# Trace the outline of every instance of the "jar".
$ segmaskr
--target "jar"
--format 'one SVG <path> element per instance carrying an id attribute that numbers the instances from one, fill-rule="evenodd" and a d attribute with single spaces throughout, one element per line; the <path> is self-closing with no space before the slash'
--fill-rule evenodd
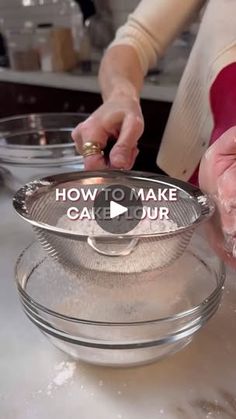
<path id="1" fill-rule="evenodd" d="M 37 33 L 37 43 L 40 56 L 41 67 L 42 71 L 48 72 L 59 71 L 66 71 L 70 70 L 74 68 L 76 64 L 76 56 L 74 48 L 72 33 L 70 28 L 64 27 L 53 27 L 52 24 L 42 24 L 38 26 L 36 33 Z"/>
<path id="2" fill-rule="evenodd" d="M 88 27 L 89 29 L 89 21 L 88 19 L 85 23 L 83 30 L 82 36 L 80 41 L 79 58 L 80 68 L 81 66 L 82 71 L 86 72 L 90 72 L 91 70 L 92 64 L 91 59 L 92 53 L 92 49 L 90 37 Z"/>
<path id="3" fill-rule="evenodd" d="M 54 26 L 50 23 L 47 23 L 43 24 L 39 24 L 36 31 L 37 43 L 38 48 L 40 57 L 41 70 L 47 72 L 53 71 L 53 53 L 51 41 L 52 27 Z"/>
<path id="4" fill-rule="evenodd" d="M 12 70 L 27 71 L 32 71 L 39 70 L 40 66 L 38 52 L 35 43 L 35 34 L 33 29 L 29 28 L 24 28 L 20 29 L 13 29 L 6 31 L 6 38 L 8 50 L 10 66 Z"/>

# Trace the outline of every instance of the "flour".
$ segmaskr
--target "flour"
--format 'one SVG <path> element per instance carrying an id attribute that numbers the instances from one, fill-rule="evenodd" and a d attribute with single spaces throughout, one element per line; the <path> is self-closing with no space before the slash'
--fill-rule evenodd
<path id="1" fill-rule="evenodd" d="M 85 218 L 77 220 L 71 220 L 66 214 L 58 220 L 57 227 L 67 230 L 71 231 L 76 232 L 81 235 L 92 236 L 99 236 L 110 235 L 105 231 L 104 231 L 94 219 L 89 219 Z M 157 219 L 159 218 L 153 220 L 145 216 L 138 224 L 138 225 L 127 233 L 126 232 L 126 236 L 131 235 L 138 235 L 166 233 L 177 230 L 178 226 L 173 220 L 167 219 Z M 128 223 L 128 221 L 125 222 Z"/>
<path id="2" fill-rule="evenodd" d="M 204 155 L 204 157 L 206 160 L 210 160 L 212 157 L 215 150 L 215 148 L 210 146 L 206 151 Z"/>
<path id="3" fill-rule="evenodd" d="M 53 379 L 48 385 L 46 390 L 46 394 L 50 397 L 53 391 L 53 390 L 59 386 L 62 386 L 68 383 L 72 378 L 76 369 L 76 363 L 74 362 L 65 362 L 63 361 L 55 366 L 54 370 L 58 372 L 57 373 Z"/>
<path id="4" fill-rule="evenodd" d="M 74 374 L 76 370 L 76 362 L 63 361 L 55 365 L 54 370 L 56 371 L 56 375 L 52 379 L 46 387 L 45 389 L 40 389 L 33 393 L 33 397 L 37 397 L 37 396 L 46 394 L 48 396 L 53 396 L 53 392 L 57 390 L 59 386 L 60 387 L 73 382 L 72 379 Z"/>
<path id="5" fill-rule="evenodd" d="M 64 385 L 68 380 L 72 378 L 74 373 L 76 369 L 76 363 L 74 362 L 63 362 L 57 366 L 56 369 L 59 370 L 58 374 L 54 377 L 53 382 L 55 384 L 58 386 Z"/>
<path id="6" fill-rule="evenodd" d="M 209 199 L 205 196 L 202 196 L 198 197 L 198 203 L 205 205 L 207 203 L 207 199 Z"/>

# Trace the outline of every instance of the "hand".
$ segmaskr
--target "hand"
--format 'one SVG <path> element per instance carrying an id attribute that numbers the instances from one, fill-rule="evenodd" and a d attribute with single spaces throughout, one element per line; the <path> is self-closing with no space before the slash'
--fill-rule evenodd
<path id="1" fill-rule="evenodd" d="M 112 168 L 117 169 L 131 169 L 139 152 L 137 146 L 138 141 L 142 134 L 144 129 L 144 123 L 142 114 L 138 99 L 128 96 L 122 95 L 118 97 L 111 97 L 101 106 L 84 122 L 79 124 L 72 133 L 72 137 L 76 144 L 78 151 L 82 154 L 82 147 L 85 142 L 90 142 L 97 143 L 104 149 L 110 136 L 117 140 L 110 153 L 108 161 L 101 155 L 94 155 L 85 158 L 85 170 L 91 170 Z"/>
<path id="2" fill-rule="evenodd" d="M 217 206 L 217 211 L 208 227 L 209 237 L 212 245 L 218 254 L 229 264 L 236 267 L 236 125 L 224 133 L 206 152 L 200 164 L 199 177 L 200 189 L 213 197 Z"/>

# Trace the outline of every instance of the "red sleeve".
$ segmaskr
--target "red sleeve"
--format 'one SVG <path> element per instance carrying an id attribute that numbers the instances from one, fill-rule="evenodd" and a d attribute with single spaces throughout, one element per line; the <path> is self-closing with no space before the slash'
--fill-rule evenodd
<path id="1" fill-rule="evenodd" d="M 214 123 L 214 127 L 212 132 L 211 141 L 212 144 L 215 141 L 226 131 L 233 126 L 236 126 L 236 61 L 223 69 L 219 74 L 213 84 L 210 91 L 210 101 L 213 117 Z"/>
<path id="2" fill-rule="evenodd" d="M 226 67 L 220 72 L 215 80 L 212 85 L 210 91 L 210 104 L 212 112 L 213 118 L 214 126 L 211 137 L 210 145 L 214 142 L 226 131 L 233 126 L 236 126 L 236 61 Z M 198 173 L 199 165 L 190 179 L 189 182 L 198 185 Z"/>

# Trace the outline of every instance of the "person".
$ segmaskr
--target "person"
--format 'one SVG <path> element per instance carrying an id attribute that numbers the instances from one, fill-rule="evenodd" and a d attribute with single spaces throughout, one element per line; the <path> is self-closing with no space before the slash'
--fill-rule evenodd
<path id="1" fill-rule="evenodd" d="M 115 39 L 108 48 L 102 60 L 99 73 L 99 78 L 103 100 L 103 104 L 85 121 L 74 129 L 72 136 L 80 153 L 85 156 L 85 169 L 131 169 L 138 154 L 138 141 L 144 130 L 144 124 L 139 97 L 144 78 L 147 72 L 164 53 L 170 44 L 203 7 L 205 8 L 198 34 L 182 77 L 163 137 L 157 159 L 158 166 L 170 176 L 194 183 L 199 182 L 201 189 L 215 198 L 221 222 L 220 227 L 211 231 L 212 242 L 215 246 L 217 236 L 217 251 L 228 262 L 235 266 L 236 247 L 234 243 L 236 232 L 236 197 L 235 193 L 236 165 L 236 113 L 234 109 L 236 101 L 236 29 L 235 21 L 236 2 L 231 0 L 142 0 L 123 26 L 117 30 Z M 111 136 L 117 139 L 110 152 L 109 159 L 105 159 L 102 152 Z"/>

